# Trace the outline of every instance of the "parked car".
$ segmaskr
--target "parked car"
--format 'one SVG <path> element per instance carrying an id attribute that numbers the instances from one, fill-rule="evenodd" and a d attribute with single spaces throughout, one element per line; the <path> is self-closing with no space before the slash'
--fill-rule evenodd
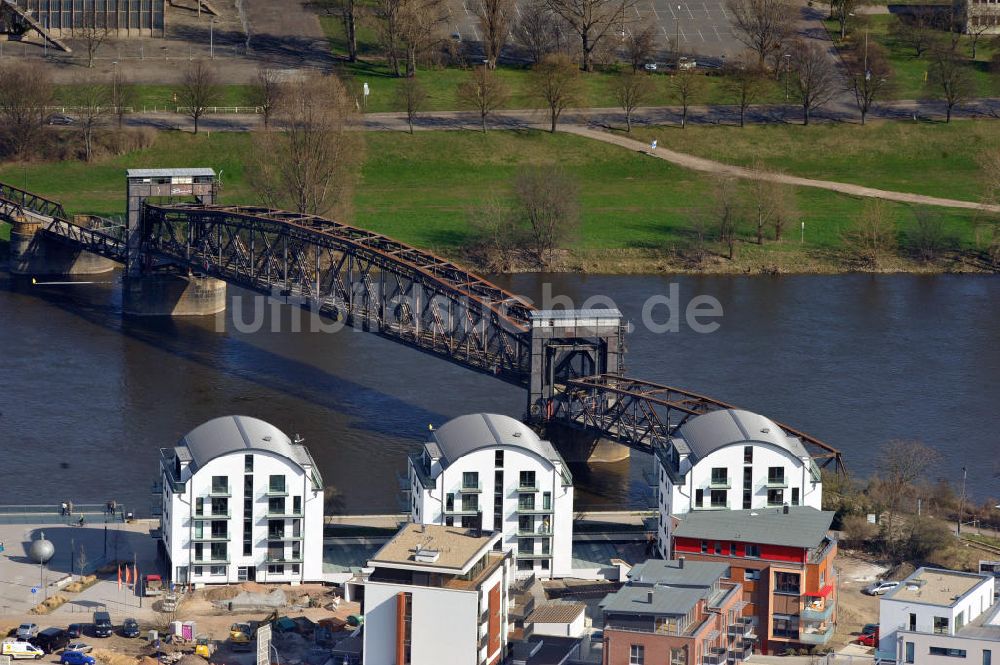
<path id="1" fill-rule="evenodd" d="M 83 637 L 84 632 L 86 624 L 78 623 L 71 623 L 68 627 L 66 632 L 70 638 L 78 638 Z"/>
<path id="2" fill-rule="evenodd" d="M 113 632 L 113 625 L 111 621 L 110 614 L 106 611 L 95 611 L 93 617 L 93 623 L 94 635 L 97 637 L 110 637 Z"/>
<path id="3" fill-rule="evenodd" d="M 93 656 L 77 651 L 71 651 L 67 650 L 61 654 L 59 662 L 62 665 L 95 665 L 95 659 Z"/>
<path id="4" fill-rule="evenodd" d="M 70 125 L 74 124 L 75 120 L 71 117 L 66 115 L 60 114 L 54 114 L 48 117 L 47 122 L 50 125 Z"/>
<path id="5" fill-rule="evenodd" d="M 140 630 L 138 622 L 133 618 L 128 618 L 123 621 L 121 632 L 124 637 L 133 638 L 140 636 Z"/>
<path id="6" fill-rule="evenodd" d="M 5 639 L 0 648 L 0 655 L 8 656 L 12 659 L 41 659 L 45 654 L 43 650 L 27 641 L 14 639 Z"/>
<path id="7" fill-rule="evenodd" d="M 861 631 L 861 635 L 869 635 L 879 630 L 879 624 L 873 624 L 869 623 L 864 625 Z"/>
<path id="8" fill-rule="evenodd" d="M 39 630 L 38 625 L 34 623 L 21 623 L 17 629 L 16 636 L 18 640 L 27 641 L 36 636 Z"/>
<path id="9" fill-rule="evenodd" d="M 31 641 L 48 654 L 52 654 L 65 648 L 70 641 L 70 637 L 66 631 L 60 628 L 51 627 L 40 631 Z"/>
<path id="10" fill-rule="evenodd" d="M 877 646 L 879 639 L 879 626 L 874 624 L 874 630 L 870 633 L 862 633 L 862 635 L 858 637 L 857 641 L 860 645 L 873 647 Z M 864 627 L 868 629 L 868 626 Z"/>
<path id="11" fill-rule="evenodd" d="M 76 641 L 69 643 L 66 647 L 66 651 L 78 651 L 84 653 L 89 653 L 93 650 L 93 646 L 85 642 L 81 641 Z"/>
<path id="12" fill-rule="evenodd" d="M 680 57 L 677 64 L 678 69 L 684 70 L 693 69 L 697 68 L 697 62 L 694 58 Z"/>
<path id="13" fill-rule="evenodd" d="M 650 72 L 656 72 L 658 67 L 655 62 L 648 62 L 643 65 L 645 71 Z"/>
<path id="14" fill-rule="evenodd" d="M 868 595 L 879 596 L 895 588 L 899 585 L 899 581 L 884 581 L 886 580 L 876 582 L 864 588 L 862 592 Z"/>

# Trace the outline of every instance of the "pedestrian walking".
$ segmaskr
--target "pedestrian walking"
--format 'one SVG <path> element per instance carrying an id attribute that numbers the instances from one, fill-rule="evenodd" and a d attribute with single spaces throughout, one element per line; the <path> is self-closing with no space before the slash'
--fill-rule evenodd
<path id="1" fill-rule="evenodd" d="M 73 510 L 73 505 L 72 501 L 68 501 L 66 505 L 67 513 L 65 513 L 69 516 L 72 516 Z"/>
<path id="2" fill-rule="evenodd" d="M 85 522 L 85 518 L 84 515 L 80 515 L 78 522 L 79 527 L 83 527 Z"/>
<path id="3" fill-rule="evenodd" d="M 653 139 L 651 143 L 651 147 L 650 151 L 651 155 L 656 150 L 658 143 L 657 139 Z"/>
<path id="4" fill-rule="evenodd" d="M 66 501 L 61 502 L 61 516 L 66 516 L 68 513 L 68 506 Z"/>
<path id="5" fill-rule="evenodd" d="M 112 499 L 110 502 L 110 513 L 112 516 L 116 514 L 117 510 L 117 504 L 116 500 Z"/>

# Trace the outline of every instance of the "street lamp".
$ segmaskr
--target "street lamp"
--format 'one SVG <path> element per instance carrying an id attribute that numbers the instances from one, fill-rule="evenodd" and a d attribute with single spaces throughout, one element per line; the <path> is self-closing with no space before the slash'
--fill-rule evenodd
<path id="1" fill-rule="evenodd" d="M 680 52 L 679 31 L 680 15 L 681 5 L 677 4 L 678 15 L 675 24 L 675 68 L 678 72 L 680 68 Z"/>
<path id="2" fill-rule="evenodd" d="M 214 28 L 215 20 L 213 17 L 210 21 L 210 59 L 214 59 Z M 199 5 L 200 7 L 200 0 Z"/>
<path id="3" fill-rule="evenodd" d="M 788 76 L 790 69 L 790 62 L 791 54 L 786 53 L 783 55 L 784 69 L 784 92 L 785 102 L 787 102 L 789 94 L 788 91 Z"/>

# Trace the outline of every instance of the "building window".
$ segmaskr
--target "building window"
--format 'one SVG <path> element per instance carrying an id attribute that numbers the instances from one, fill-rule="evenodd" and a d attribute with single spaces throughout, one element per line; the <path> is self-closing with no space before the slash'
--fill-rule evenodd
<path id="1" fill-rule="evenodd" d="M 298 575 L 300 572 L 300 564 L 292 564 L 291 567 L 291 571 L 293 575 Z"/>
<path id="2" fill-rule="evenodd" d="M 984 649 L 982 653 L 982 661 L 983 665 L 991 665 L 991 649 Z"/>
<path id="3" fill-rule="evenodd" d="M 302 496 L 294 496 L 293 499 L 293 508 L 292 512 L 297 515 L 302 513 Z"/>
<path id="4" fill-rule="evenodd" d="M 285 497 L 270 497 L 268 500 L 268 513 L 272 515 L 283 515 L 285 512 Z"/>
<path id="5" fill-rule="evenodd" d="M 211 503 L 211 516 L 228 517 L 229 515 L 228 502 L 228 498 L 212 498 Z"/>
<path id="6" fill-rule="evenodd" d="M 630 645 L 629 665 L 644 665 L 644 645 L 634 645 Z"/>
<path id="7" fill-rule="evenodd" d="M 278 494 L 285 493 L 286 489 L 285 482 L 285 475 L 270 475 L 269 479 L 268 492 Z"/>
<path id="8" fill-rule="evenodd" d="M 909 613 L 909 631 L 916 631 L 916 613 Z"/>
<path id="9" fill-rule="evenodd" d="M 446 515 L 448 516 L 445 516 L 445 526 L 451 527 L 454 526 L 454 517 L 450 515 Z"/>
<path id="10" fill-rule="evenodd" d="M 760 577 L 760 570 L 754 569 L 744 569 L 744 581 L 759 581 Z"/>
<path id="11" fill-rule="evenodd" d="M 195 515 L 204 515 L 204 498 L 200 497 L 196 497 L 195 502 Z"/>
<path id="12" fill-rule="evenodd" d="M 215 576 L 226 576 L 226 566 L 210 566 L 210 575 Z"/>
<path id="13" fill-rule="evenodd" d="M 791 505 L 798 506 L 800 502 L 800 489 L 796 487 L 791 489 Z"/>
<path id="14" fill-rule="evenodd" d="M 284 536 L 284 520 L 268 520 L 268 531 L 267 536 L 269 540 L 281 540 Z"/>
<path id="15" fill-rule="evenodd" d="M 244 471 L 247 473 L 252 473 L 254 468 L 254 458 L 253 454 L 246 454 L 244 457 Z"/>
<path id="16" fill-rule="evenodd" d="M 671 648 L 670 653 L 670 665 L 687 665 L 688 662 L 687 657 L 687 647 L 682 647 L 678 648 Z"/>
<path id="17" fill-rule="evenodd" d="M 454 500 L 455 496 L 454 493 L 446 493 L 445 508 L 446 511 L 454 511 Z"/>
<path id="18" fill-rule="evenodd" d="M 744 464 L 752 464 L 753 460 L 753 445 L 749 446 L 744 446 Z"/>
<path id="19" fill-rule="evenodd" d="M 466 494 L 461 497 L 462 509 L 463 512 L 475 512 L 479 509 L 478 500 L 478 495 L 474 494 Z"/>
<path id="20" fill-rule="evenodd" d="M 246 581 L 249 579 L 248 567 L 242 566 L 237 568 L 237 580 L 241 582 Z"/>
<path id="21" fill-rule="evenodd" d="M 214 494 L 229 494 L 228 483 L 228 477 L 224 476 L 212 476 L 211 483 L 211 492 Z"/>
<path id="22" fill-rule="evenodd" d="M 915 649 L 915 642 L 905 642 L 905 654 L 904 663 L 914 663 Z"/>
<path id="23" fill-rule="evenodd" d="M 759 545 L 755 544 L 746 544 L 744 547 L 745 552 L 745 556 L 751 558 L 759 558 L 760 554 Z"/>
<path id="24" fill-rule="evenodd" d="M 525 538 L 518 541 L 518 552 L 521 554 L 534 554 L 534 539 L 530 538 Z"/>
<path id="25" fill-rule="evenodd" d="M 267 567 L 267 573 L 270 574 L 283 575 L 285 570 L 284 564 L 269 564 Z"/>
<path id="26" fill-rule="evenodd" d="M 799 595 L 799 591 L 800 587 L 799 582 L 800 577 L 798 573 L 775 572 L 775 586 L 774 591 L 777 593 Z"/>
<path id="27" fill-rule="evenodd" d="M 769 489 L 767 492 L 767 502 L 768 506 L 779 506 L 783 505 L 783 489 Z"/>
<path id="28" fill-rule="evenodd" d="M 772 485 L 785 485 L 784 472 L 784 467 L 768 467 L 768 477 L 767 484 Z"/>
<path id="29" fill-rule="evenodd" d="M 203 574 L 203 567 L 201 566 L 194 566 L 192 570 L 193 577 L 194 576 L 202 576 Z"/>
<path id="30" fill-rule="evenodd" d="M 703 540 L 701 542 L 701 553 L 707 553 L 708 551 L 708 546 L 707 541 Z"/>
<path id="31" fill-rule="evenodd" d="M 535 494 L 520 494 L 518 500 L 518 510 L 535 510 Z"/>
<path id="32" fill-rule="evenodd" d="M 726 467 L 722 467 L 711 468 L 711 484 L 718 486 L 728 486 L 728 472 Z"/>
<path id="33" fill-rule="evenodd" d="M 543 555 L 547 555 L 551 554 L 551 541 L 547 539 L 543 539 L 541 543 L 541 552 Z"/>
<path id="34" fill-rule="evenodd" d="M 695 492 L 695 506 L 700 508 L 703 504 L 704 494 L 704 489 L 697 489 Z"/>
<path id="35" fill-rule="evenodd" d="M 252 555 L 252 542 L 243 542 L 243 556 L 247 557 Z"/>
<path id="36" fill-rule="evenodd" d="M 502 499 L 503 493 L 504 474 L 502 469 L 495 470 L 494 479 L 494 490 L 498 497 Z"/>
<path id="37" fill-rule="evenodd" d="M 502 468 L 504 465 L 504 450 L 495 450 L 495 468 Z"/>
<path id="38" fill-rule="evenodd" d="M 933 622 L 933 632 L 936 634 L 949 634 L 949 621 L 948 617 L 939 617 L 935 616 Z"/>
<path id="39" fill-rule="evenodd" d="M 955 630 L 958 631 L 964 627 L 965 623 L 964 614 L 963 610 L 956 615 L 955 620 Z"/>
<path id="40" fill-rule="evenodd" d="M 799 635 L 799 617 L 796 615 L 791 616 L 787 615 L 781 615 L 775 614 L 773 617 L 773 637 L 783 637 L 787 638 L 798 639 Z"/>
<path id="41" fill-rule="evenodd" d="M 728 507 L 728 490 L 716 490 L 714 489 L 710 491 L 710 499 L 711 507 L 716 508 L 724 508 Z"/>
<path id="42" fill-rule="evenodd" d="M 252 517 L 253 508 L 252 489 L 245 494 L 243 506 L 244 517 Z"/>
<path id="43" fill-rule="evenodd" d="M 540 562 L 542 571 L 543 570 L 549 570 L 550 566 L 550 564 L 549 560 L 545 559 Z"/>
<path id="44" fill-rule="evenodd" d="M 533 516 L 527 515 L 522 515 L 518 517 L 518 531 L 524 533 L 528 533 L 533 532 L 534 528 L 533 524 L 534 520 Z"/>
<path id="45" fill-rule="evenodd" d="M 479 479 L 478 472 L 463 472 L 462 483 L 462 489 L 479 489 Z"/>
<path id="46" fill-rule="evenodd" d="M 517 562 L 517 571 L 529 571 L 533 570 L 533 561 L 529 559 L 519 559 Z"/>
<path id="47" fill-rule="evenodd" d="M 535 473 L 534 471 L 521 471 L 519 477 L 519 487 L 531 489 L 537 487 Z"/>
<path id="48" fill-rule="evenodd" d="M 715 542 L 714 545 L 714 554 L 717 555 L 721 555 L 722 553 L 722 546 L 720 542 Z"/>
<path id="49" fill-rule="evenodd" d="M 753 484 L 753 472 L 752 468 L 744 468 L 743 473 L 743 484 L 745 489 L 751 489 Z"/>
<path id="50" fill-rule="evenodd" d="M 552 507 L 551 502 L 551 492 L 543 492 L 542 501 L 542 506 L 543 510 L 551 510 Z"/>
<path id="51" fill-rule="evenodd" d="M 747 489 L 743 491 L 742 509 L 747 510 L 752 509 L 752 490 Z"/>
<path id="52" fill-rule="evenodd" d="M 939 647 L 933 647 L 929 647 L 929 655 L 934 656 L 943 656 L 961 658 L 966 658 L 967 654 L 966 650 L 962 649 Z"/>

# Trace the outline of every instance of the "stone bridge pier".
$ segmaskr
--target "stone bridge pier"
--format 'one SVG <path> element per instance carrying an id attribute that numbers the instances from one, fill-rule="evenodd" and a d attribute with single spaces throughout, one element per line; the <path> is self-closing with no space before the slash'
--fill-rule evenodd
<path id="1" fill-rule="evenodd" d="M 10 243 L 10 273 L 18 275 L 51 276 L 56 275 L 87 275 L 105 273 L 113 270 L 117 266 L 115 262 L 95 254 L 76 248 L 40 232 L 43 223 L 26 214 L 11 219 L 12 227 Z"/>

